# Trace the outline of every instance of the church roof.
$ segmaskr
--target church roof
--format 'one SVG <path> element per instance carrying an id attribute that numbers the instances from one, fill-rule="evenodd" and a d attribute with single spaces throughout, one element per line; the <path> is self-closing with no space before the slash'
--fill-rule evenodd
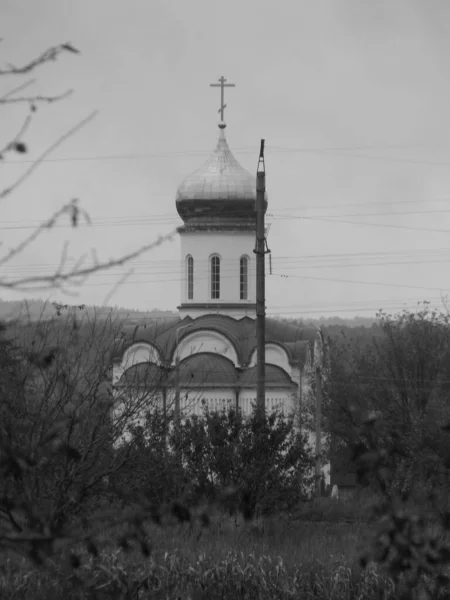
<path id="1" fill-rule="evenodd" d="M 124 372 L 117 385 L 132 385 L 145 386 L 162 384 L 164 374 L 162 369 L 157 364 L 146 362 L 133 365 Z"/>
<path id="2" fill-rule="evenodd" d="M 227 387 L 234 386 L 237 381 L 237 373 L 234 365 L 231 360 L 218 354 L 210 353 L 197 353 L 186 358 L 180 362 L 179 369 L 179 378 L 180 384 L 186 387 L 218 386 L 223 385 Z M 177 373 L 173 372 L 169 380 L 169 385 L 174 384 L 177 377 Z"/>
<path id="3" fill-rule="evenodd" d="M 215 149 L 207 160 L 202 166 L 186 177 L 177 190 L 177 202 L 181 200 L 256 200 L 256 177 L 240 165 L 233 155 L 228 145 L 225 137 L 224 128 L 221 128 L 219 138 Z"/>
<path id="4" fill-rule="evenodd" d="M 266 387 L 295 387 L 296 384 L 294 384 L 287 373 L 279 366 L 270 364 L 266 364 L 265 369 L 265 383 Z M 257 383 L 257 368 L 255 367 L 243 371 L 239 379 L 239 385 L 242 387 L 256 387 Z"/>
<path id="5" fill-rule="evenodd" d="M 256 223 L 256 169 L 254 175 L 242 167 L 233 155 L 226 140 L 224 130 L 225 124 L 219 124 L 220 132 L 216 147 L 208 159 L 202 166 L 186 177 L 179 187 L 176 196 L 176 208 L 184 223 L 183 229 L 193 229 L 230 228 L 234 230 L 254 230 Z M 265 206 L 267 209 L 267 196 L 265 196 Z"/>
<path id="6" fill-rule="evenodd" d="M 179 367 L 179 374 L 173 369 L 166 380 L 164 369 L 153 363 L 147 362 L 136 364 L 126 370 L 116 385 L 121 386 L 129 386 L 160 387 L 166 385 L 174 387 L 177 381 L 184 388 L 188 387 L 197 388 L 215 386 L 251 388 L 256 387 L 257 379 L 257 367 L 252 367 L 239 373 L 230 359 L 220 355 L 206 352 L 192 355 L 181 361 Z M 265 371 L 267 388 L 278 388 L 295 387 L 295 384 L 281 367 L 267 363 Z"/>
<path id="7" fill-rule="evenodd" d="M 256 321 L 248 317 L 240 319 L 235 319 L 229 316 L 217 314 L 208 314 L 196 318 L 186 317 L 182 320 L 180 317 L 142 322 L 124 327 L 122 343 L 118 347 L 114 358 L 120 358 L 127 347 L 138 342 L 147 342 L 155 345 L 166 362 L 171 362 L 175 351 L 177 331 L 179 329 L 179 341 L 195 332 L 205 330 L 215 331 L 227 337 L 233 345 L 235 349 L 240 362 L 244 365 L 250 361 L 251 354 L 256 346 Z M 266 322 L 266 342 L 279 344 L 285 348 L 292 362 L 298 362 L 302 367 L 307 359 L 309 345 L 314 343 L 318 329 L 313 326 L 300 326 L 282 321 L 278 319 L 267 317 Z"/>

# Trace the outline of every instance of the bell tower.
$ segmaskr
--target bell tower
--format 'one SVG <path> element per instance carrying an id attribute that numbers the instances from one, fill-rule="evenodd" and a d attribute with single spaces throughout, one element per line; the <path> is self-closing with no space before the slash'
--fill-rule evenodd
<path id="1" fill-rule="evenodd" d="M 232 154 L 225 136 L 226 125 L 223 121 L 224 103 L 224 88 L 235 84 L 225 84 L 226 79 L 221 77 L 218 84 L 211 84 L 212 87 L 221 87 L 221 121 L 219 125 L 219 138 L 215 149 L 204 164 L 185 179 L 178 189 L 176 199 L 177 210 L 184 223 L 178 230 L 181 241 L 181 303 L 178 308 L 181 316 L 195 317 L 212 313 L 224 314 L 237 318 L 245 316 L 256 318 L 256 261 L 254 252 L 256 225 L 256 177 L 241 166 Z"/>

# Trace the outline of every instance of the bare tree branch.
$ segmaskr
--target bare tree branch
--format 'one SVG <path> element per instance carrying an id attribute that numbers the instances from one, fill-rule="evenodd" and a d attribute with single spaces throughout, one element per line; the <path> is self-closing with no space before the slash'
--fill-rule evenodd
<path id="1" fill-rule="evenodd" d="M 56 60 L 62 52 L 80 53 L 80 52 L 69 43 L 65 43 L 48 49 L 39 56 L 21 67 L 17 67 L 11 64 L 8 65 L 6 69 L 0 69 L 0 75 L 22 75 L 30 72 L 37 67 L 42 65 L 45 63 Z"/>
<path id="2" fill-rule="evenodd" d="M 55 273 L 51 275 L 47 275 L 26 277 L 12 281 L 0 280 L 0 288 L 11 289 L 18 291 L 29 291 L 31 285 L 34 290 L 47 289 L 50 287 L 60 287 L 63 282 L 72 282 L 79 277 L 86 277 L 101 271 L 108 270 L 120 266 L 137 258 L 146 252 L 154 249 L 167 241 L 172 241 L 177 233 L 176 229 L 169 233 L 160 237 L 155 241 L 142 247 L 119 258 L 101 262 L 95 265 L 70 271 L 66 273 Z M 18 253 L 20 249 L 16 249 L 14 255 Z M 25 246 L 21 245 L 22 251 Z"/>
<path id="3" fill-rule="evenodd" d="M 134 273 L 134 269 L 130 269 L 123 275 L 106 296 L 103 302 L 103 306 L 107 306 L 113 296 L 121 285 Z"/>
<path id="4" fill-rule="evenodd" d="M 14 88 L 2 96 L 0 96 L 0 100 L 5 100 L 10 97 L 22 91 L 32 85 L 36 82 L 36 79 L 32 79 Z"/>
<path id="5" fill-rule="evenodd" d="M 28 114 L 23 123 L 21 128 L 14 138 L 4 148 L 0 150 L 0 160 L 6 152 L 13 150 L 15 146 L 21 139 L 30 126 L 32 119 L 32 114 Z"/>
<path id="6" fill-rule="evenodd" d="M 95 111 L 82 120 L 64 134 L 40 155 L 22 175 L 10 186 L 3 189 L 0 193 L 0 200 L 2 200 L 16 189 L 33 173 L 46 157 L 70 137 L 76 133 L 97 115 L 98 111 Z"/>
<path id="7" fill-rule="evenodd" d="M 22 242 L 17 246 L 9 251 L 0 261 L 0 266 L 4 265 L 26 248 L 33 242 L 47 229 L 52 228 L 60 217 L 64 214 L 69 212 L 71 208 L 78 200 L 74 200 L 65 205 L 52 215 L 53 216 L 37 228 Z"/>
<path id="8" fill-rule="evenodd" d="M 44 96 L 40 95 L 24 97 L 11 98 L 9 93 L 6 97 L 0 97 L 0 104 L 26 103 L 34 103 L 43 102 L 52 103 L 66 98 L 72 94 L 74 90 L 70 89 L 65 92 L 59 95 L 55 96 Z"/>

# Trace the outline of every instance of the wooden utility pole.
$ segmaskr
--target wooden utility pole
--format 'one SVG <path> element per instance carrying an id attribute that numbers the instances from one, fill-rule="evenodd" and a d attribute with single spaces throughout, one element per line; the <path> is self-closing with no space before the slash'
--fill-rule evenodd
<path id="1" fill-rule="evenodd" d="M 177 346 L 176 352 L 175 363 L 176 383 L 175 390 L 175 426 L 177 431 L 177 435 L 179 434 L 180 422 L 181 422 L 180 399 L 180 360 L 178 350 L 178 341 Z"/>
<path id="2" fill-rule="evenodd" d="M 265 258 L 266 250 L 265 227 L 265 174 L 264 151 L 264 140 L 261 140 L 260 152 L 257 170 L 256 189 L 256 247 L 254 251 L 256 254 L 256 327 L 257 349 L 257 409 L 261 416 L 265 416 Z"/>
<path id="3" fill-rule="evenodd" d="M 321 443 L 322 439 L 321 420 L 321 405 L 322 401 L 321 378 L 321 371 L 320 366 L 316 366 L 315 376 L 316 390 L 316 459 L 315 466 L 316 488 L 316 496 L 321 497 Z"/>

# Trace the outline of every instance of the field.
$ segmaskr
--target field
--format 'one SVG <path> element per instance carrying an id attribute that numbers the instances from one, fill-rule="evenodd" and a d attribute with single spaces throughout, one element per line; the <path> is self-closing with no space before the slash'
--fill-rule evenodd
<path id="1" fill-rule="evenodd" d="M 63 559 L 47 566 L 47 571 L 34 569 L 10 559 L 5 562 L 0 584 L 0 597 L 5 600 L 23 598 L 41 600 L 48 599 L 114 598 L 205 599 L 225 598 L 272 599 L 303 598 L 336 600 L 351 599 L 394 598 L 393 585 L 371 565 L 363 571 L 358 564 L 358 554 L 366 542 L 370 526 L 362 523 L 332 523 L 304 521 L 279 517 L 252 524 L 225 519 L 215 519 L 209 528 L 175 525 L 162 529 L 151 525 L 148 529 L 148 539 L 151 545 L 150 557 L 144 557 L 137 547 L 127 551 L 108 548 L 108 531 L 103 532 L 103 550 L 97 560 L 85 555 L 77 572 L 78 582 Z M 96 595 L 86 592 L 86 586 L 97 590 Z"/>
<path id="2" fill-rule="evenodd" d="M 75 570 L 70 564 L 70 554 L 62 552 L 52 561 L 37 569 L 21 559 L 11 557 L 3 559 L 0 580 L 0 599 L 7 600 L 153 599 L 189 600 L 242 599 L 280 600 L 296 598 L 316 600 L 391 600 L 399 597 L 392 581 L 372 562 L 363 570 L 358 562 L 360 554 L 368 545 L 374 526 L 368 520 L 370 501 L 337 502 L 326 498 L 300 507 L 294 514 L 267 518 L 258 522 L 246 522 L 214 515 L 209 526 L 169 523 L 163 527 L 148 524 L 145 537 L 149 545 L 149 555 L 145 557 L 138 543 L 120 549 L 112 541 L 111 529 L 99 532 L 99 555 L 95 558 L 81 547 L 77 549 L 80 562 Z M 435 598 L 450 598 L 445 594 Z"/>

